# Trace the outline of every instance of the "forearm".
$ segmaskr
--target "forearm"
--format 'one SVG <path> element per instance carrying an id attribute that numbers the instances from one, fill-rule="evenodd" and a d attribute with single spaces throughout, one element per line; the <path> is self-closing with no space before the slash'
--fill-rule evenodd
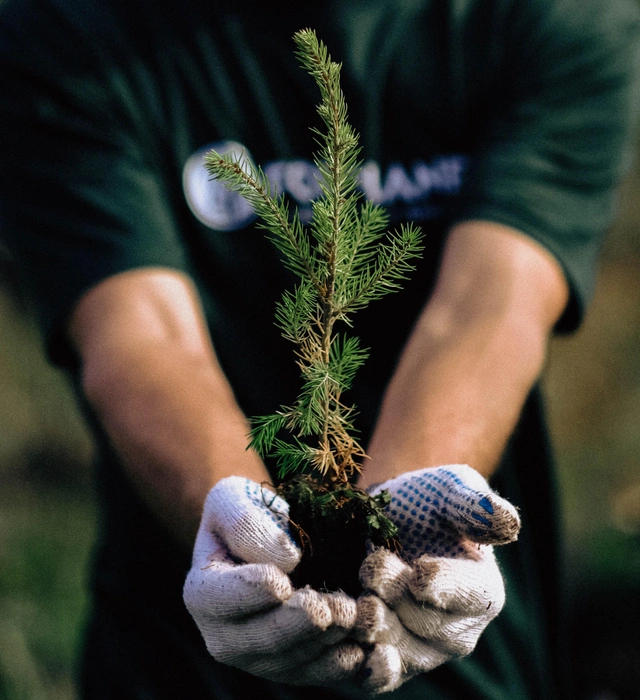
<path id="1" fill-rule="evenodd" d="M 498 244 L 507 231 L 489 224 L 480 222 L 462 226 L 447 249 L 438 286 L 415 326 L 385 395 L 377 425 L 368 450 L 369 457 L 362 480 L 363 485 L 381 482 L 402 472 L 449 463 L 468 463 L 487 477 L 491 475 L 517 422 L 523 405 L 543 366 L 548 336 L 566 301 L 566 290 L 560 271 L 543 257 L 540 271 L 534 249 L 533 267 L 525 241 L 524 256 L 514 260 L 511 251 L 505 257 L 510 263 L 493 259 L 485 266 L 474 261 L 469 269 L 456 269 L 467 255 L 477 262 L 495 234 Z M 547 286 L 551 287 L 553 300 L 547 301 Z M 545 278 L 548 263 L 552 274 Z"/>
<path id="2" fill-rule="evenodd" d="M 81 357 L 83 389 L 121 460 L 132 483 L 157 516 L 180 541 L 192 547 L 206 494 L 219 479 L 233 475 L 244 476 L 259 482 L 268 479 L 267 471 L 255 452 L 247 450 L 249 427 L 214 352 L 195 290 L 188 278 L 170 270 L 143 268 L 109 278 L 88 292 L 75 309 L 69 328 L 70 336 Z"/>
<path id="3" fill-rule="evenodd" d="M 488 320 L 487 327 L 473 324 L 441 336 L 433 326 L 434 322 L 428 309 L 416 329 L 386 394 L 381 413 L 368 452 L 371 461 L 366 465 L 365 482 L 377 483 L 404 471 L 451 463 L 469 463 L 486 477 L 491 474 L 518 419 L 523 403 L 542 366 L 544 351 L 543 340 L 530 331 L 521 335 L 515 324 L 499 320 Z"/>
<path id="4" fill-rule="evenodd" d="M 141 354 L 139 347 L 129 353 L 121 349 L 118 361 L 97 369 L 94 377 L 89 370 L 85 372 L 85 391 L 135 487 L 156 515 L 180 541 L 191 546 L 198 526 L 204 500 L 210 488 L 220 479 L 232 475 L 241 475 L 259 482 L 269 478 L 262 462 L 255 452 L 247 450 L 249 426 L 223 376 L 214 370 L 207 360 L 182 356 L 173 349 L 160 344 Z"/>

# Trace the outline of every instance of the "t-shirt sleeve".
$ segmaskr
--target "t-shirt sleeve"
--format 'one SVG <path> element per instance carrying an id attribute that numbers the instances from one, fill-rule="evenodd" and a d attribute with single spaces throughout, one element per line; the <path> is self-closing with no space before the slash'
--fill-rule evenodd
<path id="1" fill-rule="evenodd" d="M 571 291 L 570 302 L 557 328 L 566 332 L 578 326 L 593 291 L 599 248 L 615 214 L 616 186 L 630 162 L 638 110 L 639 24 L 636 4 L 622 0 L 583 2 L 579 0 L 536 1 L 511 3 L 518 10 L 510 18 L 505 47 L 507 72 L 492 107 L 492 116 L 466 174 L 455 220 L 486 219 L 513 227 L 537 240 L 555 255 L 565 272 Z"/>
<path id="2" fill-rule="evenodd" d="M 103 278 L 140 266 L 157 266 L 185 269 L 184 251 L 178 233 L 169 193 L 165 191 L 153 150 L 145 147 L 143 114 L 136 108 L 137 97 L 128 90 L 122 73 L 102 67 L 107 57 L 98 55 L 98 47 L 89 47 L 52 5 L 7 1 L 0 14 L 0 73 L 3 85 L 0 98 L 0 231 L 24 271 L 33 290 L 49 352 L 56 362 L 70 359 L 63 333 L 71 310 L 81 295 Z"/>

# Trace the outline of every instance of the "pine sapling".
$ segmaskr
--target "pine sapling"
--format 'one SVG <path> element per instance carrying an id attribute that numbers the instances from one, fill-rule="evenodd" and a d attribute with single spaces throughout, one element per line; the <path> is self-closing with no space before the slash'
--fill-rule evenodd
<path id="1" fill-rule="evenodd" d="M 404 225 L 397 232 L 387 233 L 388 217 L 384 209 L 364 200 L 357 186 L 360 168 L 358 136 L 347 120 L 347 107 L 340 86 L 340 64 L 332 62 L 327 50 L 309 28 L 295 33 L 296 53 L 303 68 L 315 79 L 322 98 L 317 109 L 324 128 L 314 130 L 319 148 L 314 157 L 321 194 L 312 204 L 312 221 L 304 227 L 296 209 L 290 210 L 284 195 L 275 194 L 264 172 L 242 157 L 210 151 L 205 157 L 205 165 L 212 176 L 243 196 L 256 211 L 261 226 L 279 250 L 287 267 L 299 278 L 294 289 L 285 291 L 276 309 L 276 323 L 285 338 L 293 343 L 303 384 L 294 405 L 281 407 L 273 414 L 251 418 L 251 447 L 264 457 L 275 457 L 282 482 L 277 490 L 290 503 L 290 527 L 303 548 L 303 560 L 291 577 L 297 586 L 308 585 L 324 590 L 343 590 L 356 595 L 359 591 L 358 571 L 366 552 L 367 542 L 396 549 L 395 526 L 384 515 L 387 493 L 372 497 L 351 483 L 361 471 L 366 454 L 354 436 L 355 408 L 343 400 L 367 354 L 357 338 L 338 329 L 351 328 L 354 313 L 390 292 L 398 291 L 421 251 L 421 231 L 413 225 Z"/>

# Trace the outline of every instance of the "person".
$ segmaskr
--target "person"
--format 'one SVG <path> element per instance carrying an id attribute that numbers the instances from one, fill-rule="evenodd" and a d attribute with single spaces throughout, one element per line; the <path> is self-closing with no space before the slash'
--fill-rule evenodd
<path id="1" fill-rule="evenodd" d="M 302 688 L 259 677 L 212 659 L 182 602 L 182 590 L 206 494 L 228 476 L 259 483 L 277 479 L 272 466 L 247 449 L 247 416 L 268 414 L 297 395 L 298 379 L 292 352 L 273 324 L 274 304 L 291 279 L 245 204 L 205 178 L 200 162 L 208 147 L 247 153 L 304 213 L 317 190 L 312 164 L 315 86 L 294 60 L 291 35 L 309 25 L 343 64 L 343 87 L 363 148 L 362 189 L 367 197 L 388 207 L 393 223 L 411 218 L 426 229 L 426 254 L 402 292 L 371 305 L 356 318 L 356 331 L 371 354 L 350 396 L 359 409 L 358 427 L 370 457 L 361 483 L 367 486 L 426 467 L 466 463 L 491 480 L 493 488 L 518 508 L 523 528 L 518 543 L 496 550 L 508 597 L 503 611 L 481 636 L 474 654 L 413 677 L 393 692 L 397 698 L 563 698 L 561 563 L 555 486 L 538 380 L 549 334 L 577 329 L 592 291 L 599 242 L 613 215 L 616 184 L 627 166 L 637 104 L 638 18 L 634 2 L 623 0 L 502 0 L 482 1 L 376 0 L 260 3 L 256 0 L 185 1 L 5 0 L 0 7 L 0 60 L 3 88 L 0 100 L 0 227 L 33 286 L 49 356 L 68 370 L 98 441 L 97 485 L 102 513 L 101 539 L 92 574 L 93 610 L 84 652 L 82 691 L 85 698 L 360 698 L 362 690 L 352 683 Z"/>

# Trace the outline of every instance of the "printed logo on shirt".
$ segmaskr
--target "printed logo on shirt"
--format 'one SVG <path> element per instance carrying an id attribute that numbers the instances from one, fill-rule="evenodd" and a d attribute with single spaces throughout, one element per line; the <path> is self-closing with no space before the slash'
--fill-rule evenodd
<path id="1" fill-rule="evenodd" d="M 460 190 L 467 157 L 457 154 L 439 156 L 430 162 L 416 161 L 409 167 L 399 163 L 391 163 L 383 172 L 379 164 L 373 161 L 365 162 L 359 176 L 359 186 L 368 200 L 388 208 L 393 221 L 402 220 L 428 221 L 442 218 L 446 202 Z M 256 216 L 252 208 L 238 193 L 229 191 L 222 183 L 212 180 L 203 164 L 204 155 L 212 148 L 222 154 L 231 154 L 243 164 L 253 163 L 249 151 L 238 142 L 226 141 L 211 144 L 196 151 L 187 161 L 183 170 L 183 188 L 189 207 L 198 220 L 210 228 L 219 231 L 231 231 L 241 229 L 254 221 Z M 311 202 L 321 194 L 318 170 L 313 162 L 301 160 L 276 161 L 266 164 L 263 169 L 271 184 L 273 193 L 287 193 L 299 209 L 300 218 L 304 222 L 311 219 Z"/>

